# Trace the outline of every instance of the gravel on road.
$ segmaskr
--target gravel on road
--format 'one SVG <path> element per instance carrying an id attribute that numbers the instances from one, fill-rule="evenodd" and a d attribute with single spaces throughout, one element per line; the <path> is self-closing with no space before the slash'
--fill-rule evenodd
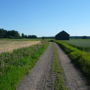
<path id="1" fill-rule="evenodd" d="M 29 75 L 26 75 L 22 81 L 21 81 L 16 90 L 51 90 L 51 81 L 50 77 L 51 79 L 50 75 L 51 65 L 53 57 L 53 51 L 51 43 L 50 45 L 45 52 L 40 58 L 40 59 L 35 66 L 28 74 Z"/>
<path id="2" fill-rule="evenodd" d="M 59 60 L 64 71 L 65 78 L 66 80 L 66 84 L 69 89 L 70 90 L 90 90 L 90 89 L 87 84 L 85 79 L 82 75 L 79 70 L 77 70 L 71 62 L 71 60 L 69 58 L 57 44 L 55 44 L 58 49 L 59 59 Z"/>
<path id="3" fill-rule="evenodd" d="M 86 82 L 86 81 L 82 75 L 74 66 L 71 62 L 71 60 L 69 58 L 58 45 L 54 43 L 50 43 L 49 47 L 48 47 L 44 53 L 40 58 L 40 59 L 36 64 L 32 70 L 23 78 L 23 81 L 22 79 L 19 85 L 18 85 L 16 90 L 55 90 L 52 87 L 53 83 L 52 85 L 53 80 L 52 76 L 51 67 L 53 60 L 53 48 L 52 44 L 53 45 L 58 49 L 59 60 L 62 67 L 64 71 L 65 83 L 68 88 L 68 90 L 90 90 L 87 85 Z"/>

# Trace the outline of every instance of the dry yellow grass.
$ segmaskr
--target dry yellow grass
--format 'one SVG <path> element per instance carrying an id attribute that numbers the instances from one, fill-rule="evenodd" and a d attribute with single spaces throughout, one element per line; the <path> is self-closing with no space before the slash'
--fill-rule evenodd
<path id="1" fill-rule="evenodd" d="M 36 41 L 24 40 L 0 40 L 0 53 L 5 52 L 10 52 L 14 50 L 14 49 L 23 48 L 21 47 L 26 47 L 38 44 L 40 44 L 40 41 Z"/>

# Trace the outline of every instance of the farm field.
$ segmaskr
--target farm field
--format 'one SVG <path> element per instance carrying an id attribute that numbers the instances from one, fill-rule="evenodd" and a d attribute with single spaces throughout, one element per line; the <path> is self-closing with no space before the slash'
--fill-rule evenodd
<path id="1" fill-rule="evenodd" d="M 38 60 L 38 59 L 42 53 L 43 53 L 46 48 L 47 48 L 48 44 L 45 43 L 45 44 L 41 42 L 41 44 L 30 46 L 26 47 L 26 45 L 24 48 L 20 48 L 16 50 L 12 51 L 14 52 L 8 53 L 9 52 L 1 53 L 0 56 L 0 90 L 15 90 L 16 87 L 19 82 L 28 72 L 29 71 L 33 68 L 35 64 Z"/>
<path id="2" fill-rule="evenodd" d="M 90 0 L 25 0 L 0 0 L 0 12 L 1 10 L 0 19 L 0 90 L 90 90 Z"/>
<path id="3" fill-rule="evenodd" d="M 43 54 L 38 62 L 29 74 L 25 76 L 25 77 L 18 86 L 16 90 L 54 90 L 52 89 L 57 90 L 90 90 L 86 84 L 86 82 L 78 71 L 73 65 L 74 64 L 71 64 L 70 60 L 67 56 L 60 48 L 57 44 L 53 43 L 50 43 L 49 47 L 46 50 L 44 54 Z"/>
<path id="4" fill-rule="evenodd" d="M 74 46 L 76 46 L 76 47 L 86 51 L 90 51 L 90 39 L 72 39 L 64 41 Z"/>
<path id="5" fill-rule="evenodd" d="M 14 50 L 14 49 L 23 48 L 21 47 L 26 47 L 38 44 L 40 43 L 40 41 L 34 40 L 20 39 L 0 39 L 0 53 L 4 52 L 8 52 L 9 51 L 10 52 Z"/>
<path id="6" fill-rule="evenodd" d="M 17 44 L 18 46 L 17 48 L 13 48 L 11 51 L 14 49 L 17 49 L 10 53 L 7 52 L 3 53 L 0 54 L 0 90 L 53 90 L 51 89 L 60 90 L 80 90 L 82 87 L 83 85 L 83 90 L 88 90 L 88 85 L 86 85 L 86 81 L 81 78 L 84 78 L 73 65 L 73 64 L 70 63 L 70 59 L 71 60 L 75 59 L 77 65 L 85 68 L 79 68 L 81 69 L 87 74 L 88 72 L 88 80 L 90 74 L 88 69 L 87 68 L 87 63 L 89 59 L 89 56 L 86 58 L 87 53 L 83 53 L 83 54 L 85 57 L 81 56 L 80 60 L 82 59 L 83 61 L 76 61 L 76 58 L 77 60 L 79 54 L 82 55 L 81 49 L 79 52 L 75 47 L 74 47 L 70 45 L 66 43 L 65 46 L 64 45 L 65 42 L 60 41 L 56 42 L 61 45 L 63 45 L 65 49 L 69 51 L 75 50 L 75 56 L 73 52 L 71 55 L 72 55 L 71 58 L 67 57 L 68 53 L 67 55 L 62 51 L 58 45 L 53 42 L 49 42 L 49 44 L 46 40 L 42 41 L 37 41 L 31 40 L 33 41 L 21 39 L 21 40 L 14 39 L 14 40 L 11 39 L 7 40 L 3 39 L 5 40 L 1 40 L 2 46 L 6 44 L 7 45 L 13 45 Z M 36 45 L 30 46 L 29 42 L 37 42 Z M 86 64 L 83 64 L 84 61 Z M 70 49 L 72 49 L 73 50 L 68 50 Z M 22 43 L 24 45 L 22 46 Z M 40 43 L 39 45 L 38 43 Z M 88 70 L 85 70 L 86 69 Z M 70 76 L 71 75 L 73 76 Z M 65 84 L 66 83 L 68 84 Z"/>

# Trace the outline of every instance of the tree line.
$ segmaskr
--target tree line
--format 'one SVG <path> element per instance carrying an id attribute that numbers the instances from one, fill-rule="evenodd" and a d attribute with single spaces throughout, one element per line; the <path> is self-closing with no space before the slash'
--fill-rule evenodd
<path id="1" fill-rule="evenodd" d="M 31 39 L 36 38 L 38 37 L 35 35 L 26 35 L 22 33 L 22 35 L 20 35 L 20 33 L 18 31 L 14 30 L 9 30 L 9 31 L 4 29 L 0 29 L 0 38 L 17 38 L 15 39 L 20 38 L 33 38 Z"/>

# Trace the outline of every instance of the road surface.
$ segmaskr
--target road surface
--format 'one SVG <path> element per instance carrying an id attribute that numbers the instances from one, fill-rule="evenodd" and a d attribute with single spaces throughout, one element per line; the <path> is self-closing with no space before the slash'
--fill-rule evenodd
<path id="1" fill-rule="evenodd" d="M 29 74 L 25 76 L 23 80 L 22 79 L 16 90 L 54 90 L 52 84 L 53 86 L 52 82 L 53 82 L 51 66 L 53 61 L 53 44 L 58 50 L 59 60 L 63 69 L 64 69 L 65 80 L 65 84 L 68 88 L 68 90 L 89 90 L 85 80 L 84 78 L 79 71 L 75 68 L 71 62 L 71 61 L 68 57 L 57 44 L 53 43 L 51 43 L 44 53 L 40 58 L 40 59 L 36 64 L 34 68 L 28 73 Z"/>

